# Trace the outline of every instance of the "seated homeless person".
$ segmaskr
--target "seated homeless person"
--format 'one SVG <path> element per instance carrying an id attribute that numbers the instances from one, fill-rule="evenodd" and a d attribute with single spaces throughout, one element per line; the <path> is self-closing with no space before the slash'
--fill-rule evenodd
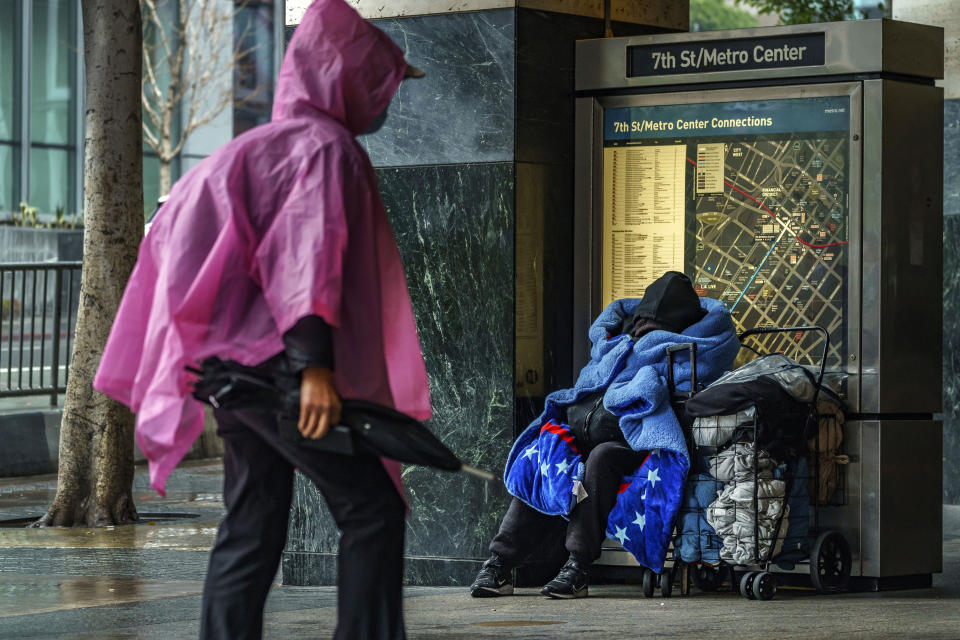
<path id="1" fill-rule="evenodd" d="M 605 536 L 614 537 L 645 566 L 660 572 L 677 512 L 680 506 L 689 459 L 683 431 L 671 407 L 666 380 L 666 346 L 691 342 L 697 345 L 697 377 L 707 385 L 730 368 L 740 346 L 728 309 L 718 300 L 698 297 L 687 275 L 670 271 L 648 286 L 642 298 L 613 301 L 599 316 L 588 331 L 592 345 L 590 362 L 582 369 L 574 388 L 557 391 L 547 396 L 544 412 L 517 439 L 506 464 L 505 483 L 514 498 L 489 549 L 492 556 L 485 562 L 470 590 L 474 598 L 513 594 L 511 570 L 521 564 L 543 538 L 546 530 L 567 521 L 565 546 L 570 556 L 556 578 L 543 587 L 542 594 L 554 598 L 586 597 L 588 568 L 600 555 Z M 689 389 L 690 364 L 688 352 L 679 352 L 673 366 L 679 390 Z"/>

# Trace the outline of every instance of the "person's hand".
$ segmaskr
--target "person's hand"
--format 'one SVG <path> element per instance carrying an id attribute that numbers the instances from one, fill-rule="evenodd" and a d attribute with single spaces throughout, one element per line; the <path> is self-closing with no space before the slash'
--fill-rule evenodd
<path id="1" fill-rule="evenodd" d="M 300 433 L 305 437 L 313 439 L 323 438 L 332 426 L 340 421 L 341 402 L 333 382 L 333 372 L 328 368 L 310 367 L 302 371 L 300 415 L 298 426 Z"/>

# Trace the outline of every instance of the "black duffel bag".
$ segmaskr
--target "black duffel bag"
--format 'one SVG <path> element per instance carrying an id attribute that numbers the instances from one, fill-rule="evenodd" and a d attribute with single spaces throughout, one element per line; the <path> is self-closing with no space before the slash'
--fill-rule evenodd
<path id="1" fill-rule="evenodd" d="M 591 449 L 604 442 L 612 441 L 625 443 L 623 433 L 619 425 L 619 417 L 608 410 L 603 406 L 604 388 L 586 396 L 565 408 L 566 413 L 565 420 L 575 438 L 585 446 Z"/>

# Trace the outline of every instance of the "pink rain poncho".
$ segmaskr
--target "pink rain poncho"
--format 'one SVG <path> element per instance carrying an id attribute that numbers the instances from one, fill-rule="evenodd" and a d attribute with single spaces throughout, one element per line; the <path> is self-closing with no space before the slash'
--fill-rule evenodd
<path id="1" fill-rule="evenodd" d="M 252 366 L 284 350 L 281 335 L 306 315 L 320 315 L 333 329 L 336 386 L 341 397 L 379 402 L 422 420 L 431 417 L 428 384 L 398 248 L 382 205 L 372 164 L 354 137 L 367 129 L 386 107 L 402 81 L 406 68 L 403 53 L 390 39 L 341 0 L 317 0 L 309 7 L 289 46 L 279 77 L 271 122 L 255 128 L 226 144 L 176 183 L 140 248 L 138 260 L 125 292 L 93 386 L 137 412 L 137 442 L 149 461 L 151 485 L 163 495 L 165 481 L 203 429 L 203 407 L 189 395 L 191 377 L 183 367 L 214 355 Z M 385 460 L 390 475 L 399 483 L 399 464 Z"/>

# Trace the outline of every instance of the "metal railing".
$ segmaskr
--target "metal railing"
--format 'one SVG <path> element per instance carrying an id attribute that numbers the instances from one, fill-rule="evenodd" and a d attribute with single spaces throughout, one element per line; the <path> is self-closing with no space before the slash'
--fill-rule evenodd
<path id="1" fill-rule="evenodd" d="M 57 406 L 59 394 L 65 392 L 79 298 L 81 262 L 59 262 L 55 263 L 0 263 L 0 302 L 2 309 L 0 316 L 0 398 L 49 394 L 51 406 Z"/>

